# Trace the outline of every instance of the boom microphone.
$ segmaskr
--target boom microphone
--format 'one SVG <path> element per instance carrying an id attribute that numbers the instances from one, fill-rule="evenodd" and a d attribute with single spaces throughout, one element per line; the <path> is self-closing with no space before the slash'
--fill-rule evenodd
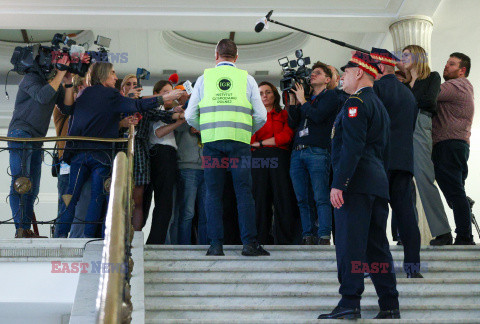
<path id="1" fill-rule="evenodd" d="M 273 12 L 273 10 L 270 10 L 267 15 L 263 18 L 260 19 L 257 23 L 255 27 L 255 32 L 259 33 L 260 32 L 263 30 L 270 18 Z"/>

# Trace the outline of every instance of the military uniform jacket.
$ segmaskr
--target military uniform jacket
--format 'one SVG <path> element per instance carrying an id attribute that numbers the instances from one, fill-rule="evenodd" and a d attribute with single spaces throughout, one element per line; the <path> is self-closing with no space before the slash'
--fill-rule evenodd
<path id="1" fill-rule="evenodd" d="M 339 189 L 349 193 L 359 193 L 375 195 L 389 200 L 389 185 L 386 170 L 390 121 L 386 109 L 371 87 L 366 87 L 349 97 L 342 108 L 335 121 L 332 130 L 332 154 L 333 176 L 332 188 Z"/>
<path id="2" fill-rule="evenodd" d="M 409 89 L 392 74 L 384 76 L 379 80 L 374 83 L 373 89 L 384 105 L 390 117 L 390 133 L 388 166 L 389 170 L 399 170 L 408 171 L 413 174 L 413 136 L 418 110 L 415 98 Z"/>

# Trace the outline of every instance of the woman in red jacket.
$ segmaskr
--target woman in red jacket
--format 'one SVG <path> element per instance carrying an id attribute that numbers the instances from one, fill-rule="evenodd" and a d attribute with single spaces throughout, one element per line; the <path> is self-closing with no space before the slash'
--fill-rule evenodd
<path id="1" fill-rule="evenodd" d="M 288 112 L 280 107 L 280 94 L 274 85 L 268 82 L 260 82 L 259 88 L 262 101 L 268 111 L 266 124 L 252 136 L 251 145 L 253 149 L 252 156 L 252 169 L 253 193 L 255 201 L 258 238 L 260 244 L 292 244 L 294 237 L 294 227 L 295 215 L 298 215 L 297 204 L 289 175 L 290 147 L 294 134 L 293 130 L 288 125 Z M 274 242 L 271 233 L 273 215 L 272 202 L 275 210 Z"/>

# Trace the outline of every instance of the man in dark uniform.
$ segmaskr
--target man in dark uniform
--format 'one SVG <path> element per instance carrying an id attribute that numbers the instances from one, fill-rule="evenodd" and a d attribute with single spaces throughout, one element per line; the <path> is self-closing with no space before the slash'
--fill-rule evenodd
<path id="1" fill-rule="evenodd" d="M 356 52 L 346 66 L 342 67 L 344 90 L 351 95 L 336 118 L 332 131 L 332 161 L 334 173 L 330 199 L 335 208 L 336 251 L 338 274 L 340 285 L 339 291 L 342 297 L 338 305 L 331 313 L 319 315 L 319 319 L 334 319 L 339 318 L 352 319 L 361 318 L 360 301 L 364 288 L 364 273 L 369 272 L 379 298 L 380 311 L 375 318 L 400 318 L 398 295 L 392 257 L 386 235 L 386 226 L 388 211 L 389 188 L 385 162 L 387 151 L 390 121 L 384 106 L 372 89 L 374 79 L 379 72 L 378 61 L 372 59 L 368 54 Z"/>
<path id="2" fill-rule="evenodd" d="M 395 215 L 401 240 L 404 247 L 404 269 L 408 278 L 424 278 L 420 273 L 420 234 L 415 214 L 413 202 L 413 136 L 418 110 L 415 98 L 410 90 L 395 77 L 395 64 L 400 60 L 386 49 L 372 48 L 371 57 L 381 62 L 379 66 L 381 71 L 380 78 L 374 84 L 373 89 L 385 106 L 390 118 L 390 134 L 388 164 L 388 172 L 390 203 L 392 210 Z"/>

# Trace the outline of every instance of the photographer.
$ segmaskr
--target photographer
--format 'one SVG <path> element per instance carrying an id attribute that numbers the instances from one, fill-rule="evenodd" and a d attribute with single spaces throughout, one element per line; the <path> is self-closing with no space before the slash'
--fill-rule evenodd
<path id="1" fill-rule="evenodd" d="M 20 83 L 13 114 L 8 130 L 8 137 L 21 138 L 46 137 L 53 110 L 56 104 L 63 111 L 67 105 L 73 105 L 72 75 L 66 71 L 56 70 L 55 76 L 49 80 L 38 72 L 28 72 Z M 34 238 L 39 237 L 30 230 L 33 213 L 33 205 L 39 191 L 43 153 L 41 149 L 43 142 L 9 142 L 10 154 L 10 170 L 12 177 L 9 199 L 16 230 L 16 237 Z M 15 181 L 21 177 L 27 177 L 31 183 L 31 187 L 27 193 L 19 194 L 15 189 Z M 70 64 L 68 56 L 63 56 L 56 63 L 66 65 Z"/>
<path id="2" fill-rule="evenodd" d="M 290 168 L 290 174 L 299 206 L 303 232 L 303 244 L 310 245 L 320 244 L 329 246 L 331 232 L 332 212 L 329 199 L 330 148 L 330 137 L 333 124 L 339 104 L 337 92 L 326 88 L 332 77 L 332 72 L 325 63 L 318 62 L 313 65 L 311 75 L 311 82 L 312 92 L 310 102 L 305 99 L 304 87 L 297 83 L 290 96 L 289 125 L 292 129 L 296 129 Z M 311 219 L 311 212 L 309 203 L 308 182 L 311 183 L 318 216 L 318 233 L 314 233 L 314 223 Z"/>
<path id="3" fill-rule="evenodd" d="M 72 106 L 73 116 L 68 135 L 75 136 L 80 136 L 110 138 L 118 138 L 120 114 L 141 112 L 153 109 L 162 104 L 164 100 L 172 100 L 180 97 L 183 91 L 174 91 L 164 96 L 157 96 L 147 99 L 135 100 L 122 96 L 119 91 L 114 88 L 117 78 L 112 63 L 98 62 L 89 67 L 90 85 L 82 94 Z M 91 173 L 92 177 L 91 199 L 85 222 L 96 222 L 100 219 L 103 200 L 99 199 L 103 192 L 105 178 L 109 175 L 112 158 L 109 154 L 111 147 L 109 143 L 95 142 L 68 142 L 66 147 L 70 149 L 63 154 L 67 161 L 71 159 L 71 168 L 68 192 L 71 198 L 66 211 L 62 216 L 59 231 L 59 237 L 66 237 L 70 230 L 70 226 L 83 184 Z M 96 229 L 96 224 L 86 224 L 84 233 L 84 237 L 94 237 Z M 173 114 L 165 112 L 163 119 L 167 120 L 183 118 L 183 114 Z M 83 149 L 73 151 L 71 149 Z M 98 151 L 105 149 L 106 152 Z"/>

